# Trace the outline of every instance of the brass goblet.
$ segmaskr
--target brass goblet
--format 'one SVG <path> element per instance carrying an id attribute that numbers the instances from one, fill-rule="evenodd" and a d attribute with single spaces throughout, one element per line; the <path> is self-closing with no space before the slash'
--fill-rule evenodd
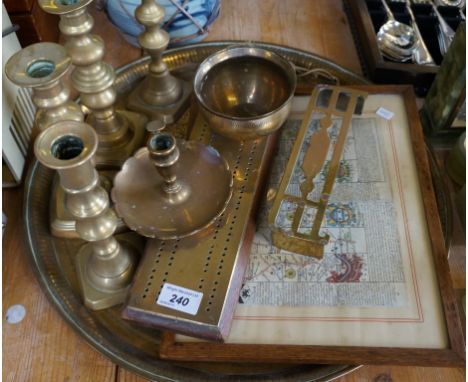
<path id="1" fill-rule="evenodd" d="M 107 193 L 99 184 L 99 176 L 93 164 L 93 158 L 98 148 L 98 137 L 94 130 L 88 124 L 72 121 L 64 121 L 52 125 L 37 137 L 34 148 L 37 159 L 46 167 L 57 170 L 60 178 L 60 185 L 66 193 L 66 205 L 68 210 L 76 219 L 76 231 L 80 238 L 88 242 L 81 247 L 76 258 L 76 265 L 81 286 L 85 305 L 94 310 L 103 309 L 122 303 L 126 297 L 129 285 L 133 276 L 136 260 L 136 251 L 124 243 L 118 242 L 113 235 L 118 223 L 118 219 L 114 211 L 109 208 L 109 199 Z"/>
<path id="2" fill-rule="evenodd" d="M 32 99 L 37 108 L 35 119 L 35 124 L 41 132 L 54 123 L 65 120 L 70 120 L 81 122 L 84 120 L 84 116 L 79 105 L 74 102 L 69 100 L 69 89 L 63 82 L 63 77 L 71 66 L 71 60 L 66 51 L 61 45 L 53 43 L 46 42 L 31 45 L 14 54 L 8 61 L 5 66 L 5 74 L 12 82 L 21 87 L 33 89 Z"/>

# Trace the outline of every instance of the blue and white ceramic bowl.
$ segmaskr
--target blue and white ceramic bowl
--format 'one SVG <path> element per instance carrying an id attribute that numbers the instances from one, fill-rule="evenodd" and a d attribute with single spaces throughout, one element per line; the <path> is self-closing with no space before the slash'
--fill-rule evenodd
<path id="1" fill-rule="evenodd" d="M 158 4 L 165 7 L 164 28 L 170 35 L 171 39 L 170 45 L 179 45 L 201 41 L 208 33 L 208 28 L 215 20 L 219 14 L 221 0 L 158 0 Z M 111 21 L 116 25 L 123 35 L 126 40 L 133 45 L 139 47 L 137 37 L 145 28 L 137 22 L 134 16 L 135 8 L 142 2 L 139 0 L 107 0 L 106 5 L 107 13 Z M 191 16 L 191 18 L 182 12 L 177 5 L 183 7 L 184 11 Z M 170 20 L 169 25 L 165 25 Z"/>

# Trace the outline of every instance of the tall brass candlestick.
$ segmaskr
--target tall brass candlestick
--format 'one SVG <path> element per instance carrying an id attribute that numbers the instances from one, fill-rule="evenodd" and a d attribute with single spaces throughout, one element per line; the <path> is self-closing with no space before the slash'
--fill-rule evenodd
<path id="1" fill-rule="evenodd" d="M 8 78 L 18 86 L 32 88 L 33 92 L 32 100 L 37 107 L 35 118 L 35 124 L 41 132 L 56 122 L 70 120 L 83 122 L 84 116 L 79 105 L 69 99 L 69 87 L 63 83 L 63 77 L 71 66 L 71 60 L 64 47 L 58 44 L 46 42 L 34 44 L 23 49 L 12 56 L 6 64 L 5 71 Z M 74 231 L 74 218 L 70 216 L 65 206 L 65 198 L 62 190 L 55 188 L 58 192 L 52 193 L 51 204 L 57 208 L 51 208 L 51 233 L 60 237 Z M 57 217 L 57 209 L 61 212 L 62 219 Z M 70 223 L 65 227 L 64 222 Z"/>
<path id="2" fill-rule="evenodd" d="M 62 33 L 67 39 L 65 46 L 75 66 L 71 76 L 73 86 L 80 93 L 81 101 L 91 112 L 91 117 L 87 120 L 96 130 L 99 137 L 99 146 L 96 157 L 97 163 L 105 165 L 118 166 L 138 148 L 144 144 L 146 118 L 138 114 L 120 110 L 116 112 L 114 108 L 116 97 L 116 92 L 114 88 L 115 73 L 113 67 L 102 60 L 105 52 L 104 41 L 98 36 L 90 33 L 95 22 L 86 9 L 93 0 L 77 0 L 61 1 L 39 0 L 40 7 L 48 13 L 60 15 L 59 27 Z"/>
<path id="3" fill-rule="evenodd" d="M 109 208 L 109 199 L 107 193 L 99 184 L 99 176 L 94 167 L 93 158 L 98 148 L 98 137 L 94 130 L 88 124 L 71 121 L 65 121 L 54 124 L 40 134 L 36 140 L 34 149 L 37 159 L 46 167 L 57 170 L 60 178 L 60 185 L 66 193 L 66 207 L 76 219 L 76 230 L 80 238 L 88 242 L 79 249 L 76 259 L 76 265 L 82 289 L 85 305 L 94 310 L 107 308 L 122 303 L 126 297 L 128 287 L 131 281 L 135 267 L 135 255 L 134 250 L 116 240 L 113 235 L 117 226 L 118 219 L 114 211 Z"/>
<path id="4" fill-rule="evenodd" d="M 33 92 L 32 100 L 37 107 L 35 118 L 35 124 L 41 132 L 54 123 L 65 120 L 72 120 L 80 122 L 84 121 L 84 116 L 79 105 L 69 100 L 69 88 L 63 83 L 62 78 L 71 66 L 71 60 L 62 46 L 58 44 L 45 42 L 31 45 L 14 54 L 7 62 L 5 68 L 6 75 L 12 82 L 21 87 L 32 88 Z"/>
<path id="5" fill-rule="evenodd" d="M 161 119 L 168 123 L 172 123 L 180 117 L 188 105 L 191 90 L 191 86 L 188 82 L 178 79 L 171 75 L 167 67 L 162 58 L 162 53 L 167 47 L 170 39 L 168 33 L 161 29 L 161 24 L 164 18 L 165 12 L 164 8 L 160 6 L 153 0 L 142 0 L 142 4 L 135 9 L 135 16 L 139 23 L 145 26 L 145 30 L 139 37 L 139 42 L 142 48 L 147 51 L 151 58 L 148 75 L 134 90 L 129 97 L 128 105 L 129 109 L 138 111 L 147 115 L 152 119 Z"/>

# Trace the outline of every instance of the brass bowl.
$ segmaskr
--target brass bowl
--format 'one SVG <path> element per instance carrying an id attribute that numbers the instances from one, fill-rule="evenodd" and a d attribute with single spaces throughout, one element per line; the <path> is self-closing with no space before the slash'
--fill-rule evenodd
<path id="1" fill-rule="evenodd" d="M 235 46 L 216 52 L 201 63 L 195 76 L 194 83 L 194 91 L 202 112 L 213 131 L 227 137 L 238 140 L 248 140 L 267 135 L 278 129 L 286 120 L 290 112 L 292 100 L 296 85 L 296 76 L 294 68 L 289 62 L 273 52 L 252 46 Z"/>

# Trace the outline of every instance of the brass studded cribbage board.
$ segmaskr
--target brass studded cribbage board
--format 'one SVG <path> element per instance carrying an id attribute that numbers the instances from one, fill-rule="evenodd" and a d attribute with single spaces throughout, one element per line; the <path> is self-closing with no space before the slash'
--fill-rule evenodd
<path id="1" fill-rule="evenodd" d="M 156 239 L 148 240 L 146 248 L 138 269 L 126 306 L 123 313 L 124 317 L 152 327 L 168 329 L 175 332 L 212 340 L 223 340 L 229 332 L 231 322 L 248 259 L 251 241 L 254 231 L 255 210 L 262 192 L 262 179 L 267 175 L 275 136 L 244 142 L 235 141 L 213 134 L 204 120 L 199 114 L 189 138 L 214 146 L 228 162 L 233 175 L 233 193 L 226 209 L 210 228 L 194 236 L 178 240 L 164 241 Z M 175 298 L 176 292 L 172 296 L 172 306 L 162 305 L 161 294 L 166 283 L 171 288 L 178 287 L 189 294 Z M 189 312 L 187 310 L 190 306 L 185 298 L 193 297 L 198 305 Z"/>

